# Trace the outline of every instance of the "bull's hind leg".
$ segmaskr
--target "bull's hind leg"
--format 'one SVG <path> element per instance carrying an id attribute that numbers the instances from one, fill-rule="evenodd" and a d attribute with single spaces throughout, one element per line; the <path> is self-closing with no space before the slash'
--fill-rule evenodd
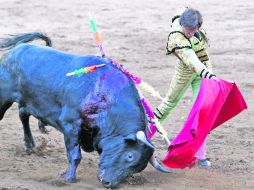
<path id="1" fill-rule="evenodd" d="M 25 149 L 29 149 L 27 150 L 34 148 L 35 146 L 34 140 L 30 129 L 29 120 L 30 115 L 27 113 L 24 107 L 20 107 L 19 110 L 19 116 L 23 126 L 24 136 L 24 143 Z"/>
<path id="2" fill-rule="evenodd" d="M 69 181 L 74 182 L 76 181 L 76 170 L 81 160 L 81 152 L 80 147 L 78 143 L 78 136 L 80 127 L 76 124 L 73 122 L 74 123 L 70 123 L 63 126 L 64 138 L 66 148 L 67 152 L 67 156 L 69 163 L 69 165 L 67 171 L 62 174 L 62 177 Z"/>
<path id="3" fill-rule="evenodd" d="M 38 122 L 38 126 L 41 133 L 46 134 L 50 133 L 49 132 L 46 128 L 46 124 L 40 120 Z"/>
<path id="4" fill-rule="evenodd" d="M 10 108 L 13 103 L 14 102 L 7 102 L 5 103 L 1 106 L 0 104 L 0 120 L 2 120 L 6 111 Z"/>

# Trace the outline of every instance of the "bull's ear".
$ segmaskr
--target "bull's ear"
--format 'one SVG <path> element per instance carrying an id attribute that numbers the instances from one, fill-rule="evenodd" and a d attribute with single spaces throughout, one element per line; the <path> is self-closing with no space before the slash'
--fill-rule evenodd
<path id="1" fill-rule="evenodd" d="M 137 141 L 136 134 L 129 134 L 128 136 L 124 137 L 124 141 L 127 143 L 136 143 Z"/>

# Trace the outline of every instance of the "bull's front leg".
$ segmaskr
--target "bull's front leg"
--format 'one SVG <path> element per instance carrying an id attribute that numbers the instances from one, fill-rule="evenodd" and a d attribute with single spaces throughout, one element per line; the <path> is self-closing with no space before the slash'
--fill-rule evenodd
<path id="1" fill-rule="evenodd" d="M 80 129 L 80 125 L 74 124 L 68 124 L 66 125 L 65 125 L 63 130 L 64 134 L 64 139 L 67 152 L 67 156 L 69 163 L 69 165 L 67 171 L 61 174 L 62 177 L 67 180 L 71 182 L 75 182 L 76 180 L 76 170 L 81 160 L 81 154 L 80 147 L 78 143 L 78 137 Z"/>
<path id="2" fill-rule="evenodd" d="M 30 129 L 29 120 L 30 115 L 27 113 L 25 107 L 19 106 L 19 116 L 23 126 L 24 136 L 24 145 L 26 150 L 29 150 L 35 147 L 35 145 L 33 137 Z"/>

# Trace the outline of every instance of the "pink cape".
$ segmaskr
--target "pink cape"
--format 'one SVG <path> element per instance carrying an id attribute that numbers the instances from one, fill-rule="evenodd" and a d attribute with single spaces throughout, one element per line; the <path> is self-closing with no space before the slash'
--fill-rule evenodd
<path id="1" fill-rule="evenodd" d="M 184 126 L 178 135 L 174 139 L 169 147 L 168 152 L 162 162 L 166 166 L 170 168 L 180 168 L 191 167 L 195 163 L 196 159 L 195 155 L 197 151 L 204 141 L 209 133 L 212 130 L 239 113 L 243 110 L 247 108 L 247 106 L 242 95 L 241 94 L 235 83 L 232 83 L 221 79 L 217 81 L 208 79 L 203 79 L 201 85 L 199 93 Z M 153 134 L 149 134 L 151 138 L 155 131 L 153 129 Z"/>

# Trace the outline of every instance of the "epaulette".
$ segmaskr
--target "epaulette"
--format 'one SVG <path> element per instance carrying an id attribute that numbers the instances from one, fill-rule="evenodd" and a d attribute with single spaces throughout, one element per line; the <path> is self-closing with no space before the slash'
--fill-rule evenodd
<path id="1" fill-rule="evenodd" d="M 180 18 L 180 15 L 177 15 L 172 18 L 172 24 L 176 19 Z"/>
<path id="2" fill-rule="evenodd" d="M 167 47 L 166 46 L 167 52 L 167 54 L 171 54 L 172 53 L 176 51 L 174 50 L 186 48 L 191 49 L 192 47 L 191 42 L 185 35 L 185 34 L 179 31 L 173 31 L 169 34 L 168 38 Z"/>

